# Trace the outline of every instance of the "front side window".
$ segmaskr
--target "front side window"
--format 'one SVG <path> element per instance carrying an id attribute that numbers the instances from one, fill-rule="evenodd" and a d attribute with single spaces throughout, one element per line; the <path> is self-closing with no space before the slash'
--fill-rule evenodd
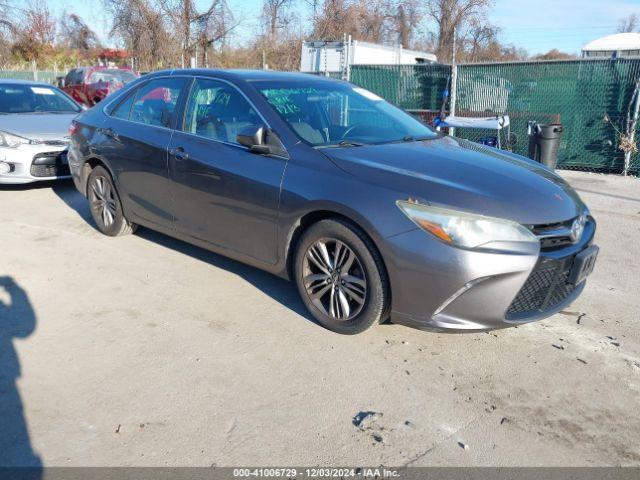
<path id="1" fill-rule="evenodd" d="M 186 78 L 163 78 L 151 81 L 140 87 L 137 91 L 130 109 L 129 120 L 140 123 L 168 128 L 172 127 L 173 119 L 178 99 L 186 83 Z M 121 106 L 126 109 L 126 102 Z"/>
<path id="2" fill-rule="evenodd" d="M 236 136 L 244 128 L 251 125 L 259 125 L 263 124 L 262 120 L 242 94 L 235 88 L 230 85 L 220 81 L 207 79 L 197 79 L 195 83 L 188 101 L 185 114 L 184 131 L 196 135 L 218 141 L 237 144 Z"/>
<path id="3" fill-rule="evenodd" d="M 432 130 L 408 114 L 368 91 L 345 83 L 317 82 L 256 82 L 255 85 L 268 102 L 291 127 L 301 139 L 314 146 L 333 146 L 347 143 L 374 144 L 437 138 L 437 134 Z"/>
<path id="4" fill-rule="evenodd" d="M 32 84 L 0 84 L 0 114 L 23 113 L 76 113 L 81 111 L 80 107 L 66 95 L 56 88 L 51 86 Z"/>

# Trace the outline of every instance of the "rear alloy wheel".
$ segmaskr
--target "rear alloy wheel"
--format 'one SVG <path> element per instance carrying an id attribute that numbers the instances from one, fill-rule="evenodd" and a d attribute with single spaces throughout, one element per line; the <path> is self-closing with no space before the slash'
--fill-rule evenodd
<path id="1" fill-rule="evenodd" d="M 131 233 L 135 230 L 136 226 L 128 221 L 124 216 L 118 194 L 110 174 L 101 166 L 94 168 L 89 176 L 87 187 L 87 196 L 89 201 L 91 214 L 99 230 L 104 234 L 110 236 L 117 236 Z"/>
<path id="2" fill-rule="evenodd" d="M 385 270 L 378 252 L 368 237 L 354 225 L 342 219 L 328 219 L 319 222 L 308 229 L 298 243 L 296 255 L 296 280 L 301 297 L 312 315 L 325 327 L 339 333 L 348 334 L 359 333 L 384 319 L 388 305 L 389 290 Z"/>

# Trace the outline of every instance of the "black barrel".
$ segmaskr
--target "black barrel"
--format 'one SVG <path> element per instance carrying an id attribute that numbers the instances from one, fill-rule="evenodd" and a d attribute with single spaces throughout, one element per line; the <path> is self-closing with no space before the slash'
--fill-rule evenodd
<path id="1" fill-rule="evenodd" d="M 562 124 L 541 124 L 534 122 L 529 122 L 529 156 L 530 158 L 543 164 L 552 170 L 556 168 L 559 147 L 563 130 Z"/>

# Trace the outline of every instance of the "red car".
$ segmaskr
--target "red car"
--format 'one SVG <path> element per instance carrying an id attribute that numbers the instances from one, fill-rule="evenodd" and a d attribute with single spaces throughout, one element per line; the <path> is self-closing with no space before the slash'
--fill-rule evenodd
<path id="1" fill-rule="evenodd" d="M 90 107 L 99 102 L 109 94 L 121 88 L 126 84 L 140 77 L 140 74 L 128 68 L 94 66 L 96 67 L 81 67 L 70 70 L 66 76 L 62 88 L 66 92 L 75 100 Z"/>

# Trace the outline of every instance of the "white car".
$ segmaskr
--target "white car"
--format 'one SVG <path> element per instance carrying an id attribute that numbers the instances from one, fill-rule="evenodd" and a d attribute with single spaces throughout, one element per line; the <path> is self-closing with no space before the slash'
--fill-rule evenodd
<path id="1" fill-rule="evenodd" d="M 0 80 L 0 184 L 20 184 L 38 181 L 66 178 L 70 176 L 66 153 L 68 144 L 69 127 L 73 118 L 84 109 L 61 90 L 48 84 L 19 80 Z"/>

